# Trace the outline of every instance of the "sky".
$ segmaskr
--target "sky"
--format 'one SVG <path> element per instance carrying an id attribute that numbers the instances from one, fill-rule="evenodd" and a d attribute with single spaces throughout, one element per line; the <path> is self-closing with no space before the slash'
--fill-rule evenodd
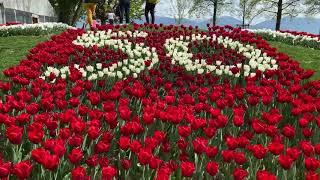
<path id="1" fill-rule="evenodd" d="M 159 16 L 172 17 L 172 10 L 170 1 L 173 1 L 171 0 L 160 0 L 160 2 L 156 7 L 156 16 Z M 266 20 L 265 17 L 259 17 L 261 18 L 256 18 L 253 23 L 258 23 L 263 21 Z M 224 13 L 222 13 L 221 16 L 233 16 L 234 18 L 241 19 L 236 17 L 235 16 L 230 14 L 231 13 L 226 12 Z M 209 15 L 205 17 L 200 17 L 203 18 L 210 18 L 210 16 Z M 319 15 L 315 17 L 318 18 L 320 18 L 320 13 Z M 195 18 L 197 17 L 192 17 Z M 303 16 L 302 14 L 301 16 Z"/>
<path id="2" fill-rule="evenodd" d="M 157 4 L 156 8 L 156 12 L 157 16 L 163 16 L 170 17 L 169 13 L 168 15 L 168 10 L 170 11 L 171 9 L 170 4 L 170 0 L 160 0 L 160 2 L 161 3 Z"/>

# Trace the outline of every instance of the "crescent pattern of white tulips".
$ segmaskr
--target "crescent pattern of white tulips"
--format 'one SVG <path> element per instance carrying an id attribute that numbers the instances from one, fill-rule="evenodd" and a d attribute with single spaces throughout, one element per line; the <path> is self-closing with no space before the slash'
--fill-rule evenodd
<path id="1" fill-rule="evenodd" d="M 164 47 L 166 51 L 166 56 L 171 58 L 171 63 L 180 65 L 184 67 L 186 71 L 193 72 L 197 72 L 198 74 L 209 73 L 214 73 L 217 75 L 225 75 L 237 77 L 244 76 L 249 76 L 254 77 L 257 69 L 263 72 L 269 69 L 276 70 L 278 67 L 276 60 L 268 56 L 260 50 L 250 45 L 245 45 L 228 37 L 216 36 L 209 37 L 205 35 L 197 34 L 193 34 L 191 37 L 187 36 L 180 36 L 180 38 L 173 38 L 167 39 Z M 149 35 L 145 32 L 137 31 L 130 31 L 124 32 L 120 31 L 116 32 L 108 31 L 96 31 L 98 32 L 89 31 L 73 41 L 73 44 L 82 46 L 88 48 L 94 46 L 101 47 L 108 46 L 115 50 L 119 49 L 128 55 L 128 58 L 113 64 L 107 68 L 103 68 L 101 62 L 94 65 L 88 65 L 85 67 L 80 67 L 77 63 L 73 67 L 77 69 L 82 73 L 83 78 L 90 81 L 109 77 L 123 79 L 130 75 L 137 79 L 139 73 L 145 70 L 153 68 L 159 61 L 158 55 L 155 47 L 148 47 L 143 43 L 133 45 L 127 38 L 145 38 Z M 193 41 L 201 41 L 203 40 L 210 40 L 222 44 L 225 48 L 229 48 L 235 50 L 240 53 L 248 59 L 248 64 L 223 65 L 221 61 L 215 61 L 215 64 L 207 64 L 204 59 L 198 59 L 192 60 L 193 54 L 188 51 L 188 44 Z M 65 80 L 71 72 L 68 66 L 58 68 L 49 66 L 40 77 L 43 79 L 47 79 L 51 73 L 54 73 L 56 77 L 60 77 Z M 231 72 L 232 67 L 237 67 L 244 70 L 235 74 Z M 147 67 L 145 65 L 145 61 L 151 60 L 151 65 Z"/>

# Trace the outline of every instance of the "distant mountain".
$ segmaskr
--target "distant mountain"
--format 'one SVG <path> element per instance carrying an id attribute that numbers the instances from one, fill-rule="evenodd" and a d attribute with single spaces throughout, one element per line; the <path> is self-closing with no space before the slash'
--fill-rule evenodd
<path id="1" fill-rule="evenodd" d="M 294 18 L 286 17 L 282 19 L 281 28 L 283 30 L 287 30 L 302 31 L 311 33 L 315 34 L 319 34 L 320 32 L 320 19 L 314 18 L 310 18 L 300 17 Z M 212 19 L 201 19 L 203 20 L 195 19 L 185 19 L 183 24 L 188 26 L 190 25 L 194 26 L 198 26 L 200 28 L 205 29 L 208 23 L 212 24 Z M 230 16 L 223 16 L 218 18 L 217 22 L 219 26 L 230 25 L 235 27 L 237 24 L 241 24 L 241 21 L 237 19 Z M 271 19 L 273 20 L 267 20 L 252 26 L 250 27 L 253 29 L 260 29 L 264 28 L 271 29 L 275 29 L 276 19 Z M 167 25 L 171 24 L 175 24 L 175 22 L 174 18 L 166 17 L 156 17 L 156 23 L 159 24 L 161 23 Z M 135 22 L 139 23 L 143 23 L 145 21 L 140 20 Z"/>
<path id="2" fill-rule="evenodd" d="M 183 22 L 183 24 L 187 26 L 191 25 L 193 26 L 197 26 L 200 28 L 206 28 L 208 23 L 211 24 L 212 24 L 212 19 L 200 19 L 202 20 L 196 19 L 184 19 Z M 223 16 L 219 18 L 218 19 L 218 25 L 222 26 L 227 25 L 236 26 L 236 25 L 241 23 L 241 21 L 229 16 Z M 156 18 L 156 22 L 157 24 L 161 24 L 161 23 L 165 25 L 175 24 L 175 19 L 173 18 L 167 17 L 163 17 L 157 16 Z M 144 19 L 142 20 L 136 20 L 135 22 L 140 24 L 145 22 Z"/>
<path id="3" fill-rule="evenodd" d="M 292 18 L 286 17 L 282 19 L 281 28 L 283 30 L 289 30 L 309 32 L 309 33 L 318 34 L 320 33 L 320 19 L 314 18 L 310 18 L 302 17 Z M 183 24 L 187 26 L 191 25 L 193 26 L 197 26 L 202 29 L 206 29 L 206 25 L 209 24 L 207 23 L 212 24 L 212 19 L 184 19 Z M 217 22 L 219 26 L 230 25 L 235 27 L 237 24 L 241 24 L 241 21 L 237 19 L 230 16 L 222 16 L 218 18 Z M 260 29 L 264 28 L 271 29 L 275 29 L 276 19 L 271 19 L 273 20 L 267 20 L 252 26 L 249 28 L 256 29 Z M 168 17 L 157 16 L 156 19 L 156 23 L 159 24 L 163 23 L 161 24 L 167 25 L 176 24 L 174 18 Z M 144 16 L 143 18 L 142 16 L 142 20 L 136 20 L 135 22 L 139 24 L 141 24 L 145 22 Z M 77 27 L 82 27 L 83 23 L 83 19 L 77 23 Z"/>
<path id="4" fill-rule="evenodd" d="M 218 19 L 218 25 L 221 26 L 230 25 L 235 27 L 236 26 L 239 24 L 243 24 L 241 23 L 243 22 L 233 17 L 227 16 L 223 16 L 219 18 Z"/>
<path id="5" fill-rule="evenodd" d="M 156 20 L 156 24 L 161 24 L 161 23 L 165 25 L 175 24 L 175 19 L 173 18 L 168 17 L 164 17 L 156 16 L 155 18 Z M 135 23 L 142 24 L 145 22 L 145 19 L 143 15 L 142 20 L 135 20 Z"/>
<path id="6" fill-rule="evenodd" d="M 320 32 L 320 19 L 314 18 L 308 18 L 300 17 L 294 18 L 286 17 L 282 19 L 281 25 L 281 29 L 284 30 L 302 31 L 311 33 L 315 34 L 319 34 Z M 275 29 L 276 20 L 275 19 L 269 20 L 257 24 L 251 27 L 254 29 L 260 29 L 264 28 L 271 29 Z"/>

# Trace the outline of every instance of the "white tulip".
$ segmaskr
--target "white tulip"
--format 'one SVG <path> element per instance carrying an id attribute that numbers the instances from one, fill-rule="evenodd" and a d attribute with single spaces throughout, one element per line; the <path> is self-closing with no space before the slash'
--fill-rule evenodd
<path id="1" fill-rule="evenodd" d="M 55 68 L 53 71 L 53 72 L 57 78 L 59 76 L 60 72 L 59 70 Z"/>
<path id="2" fill-rule="evenodd" d="M 88 77 L 88 79 L 89 81 L 96 80 L 98 76 L 96 76 L 98 75 L 94 73 L 92 74 Z"/>
<path id="3" fill-rule="evenodd" d="M 90 65 L 88 66 L 86 66 L 86 70 L 89 72 L 93 72 L 94 71 L 94 67 Z"/>
<path id="4" fill-rule="evenodd" d="M 54 68 L 53 67 L 49 67 L 48 66 L 47 71 L 51 72 L 50 73 L 54 71 Z"/>
<path id="5" fill-rule="evenodd" d="M 123 75 L 121 71 L 117 71 L 116 74 L 119 79 L 122 79 L 123 77 Z"/>
<path id="6" fill-rule="evenodd" d="M 108 68 L 103 68 L 103 73 L 106 74 L 110 71 L 109 70 Z"/>
<path id="7" fill-rule="evenodd" d="M 49 77 L 51 73 L 48 69 L 47 71 L 44 72 L 46 73 L 44 73 L 46 77 Z"/>
<path id="8" fill-rule="evenodd" d="M 272 66 L 272 69 L 277 70 L 278 69 L 278 65 L 276 64 Z"/>
<path id="9" fill-rule="evenodd" d="M 82 77 L 86 78 L 85 77 L 87 76 L 87 72 L 82 72 Z"/>
<path id="10" fill-rule="evenodd" d="M 97 63 L 96 66 L 98 70 L 101 70 L 102 68 L 102 63 Z"/>
<path id="11" fill-rule="evenodd" d="M 127 69 L 124 71 L 126 75 L 129 75 L 130 74 L 130 70 Z"/>
<path id="12" fill-rule="evenodd" d="M 104 72 L 102 71 L 98 71 L 98 75 L 101 79 L 104 75 Z"/>
<path id="13" fill-rule="evenodd" d="M 203 74 L 204 73 L 204 69 L 198 69 L 197 72 L 199 74 Z"/>
<path id="14" fill-rule="evenodd" d="M 218 75 L 222 75 L 222 70 L 218 69 L 216 69 L 216 74 Z"/>
<path id="15" fill-rule="evenodd" d="M 64 79 L 66 79 L 66 74 L 61 74 L 61 78 Z"/>

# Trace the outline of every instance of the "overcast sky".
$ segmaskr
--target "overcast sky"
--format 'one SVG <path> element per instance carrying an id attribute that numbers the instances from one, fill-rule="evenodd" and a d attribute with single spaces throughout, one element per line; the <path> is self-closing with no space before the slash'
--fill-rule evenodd
<path id="1" fill-rule="evenodd" d="M 157 16 L 168 16 L 166 17 L 170 16 L 167 12 L 171 10 L 170 5 L 170 0 L 160 0 L 160 2 L 161 3 L 157 4 L 156 9 Z"/>
<path id="2" fill-rule="evenodd" d="M 172 8 L 171 1 L 173 0 L 160 0 L 160 2 L 161 3 L 157 4 L 156 9 L 156 16 L 159 16 L 172 17 Z M 208 19 L 211 18 L 211 14 L 213 13 L 208 13 L 208 15 L 204 17 L 203 16 L 197 17 L 190 17 L 193 18 L 199 18 L 203 19 L 204 18 Z M 234 16 L 230 14 L 231 13 L 226 12 L 224 13 L 222 13 L 221 16 Z M 210 8 L 209 11 L 212 11 Z M 235 18 L 237 18 L 236 16 Z"/>

